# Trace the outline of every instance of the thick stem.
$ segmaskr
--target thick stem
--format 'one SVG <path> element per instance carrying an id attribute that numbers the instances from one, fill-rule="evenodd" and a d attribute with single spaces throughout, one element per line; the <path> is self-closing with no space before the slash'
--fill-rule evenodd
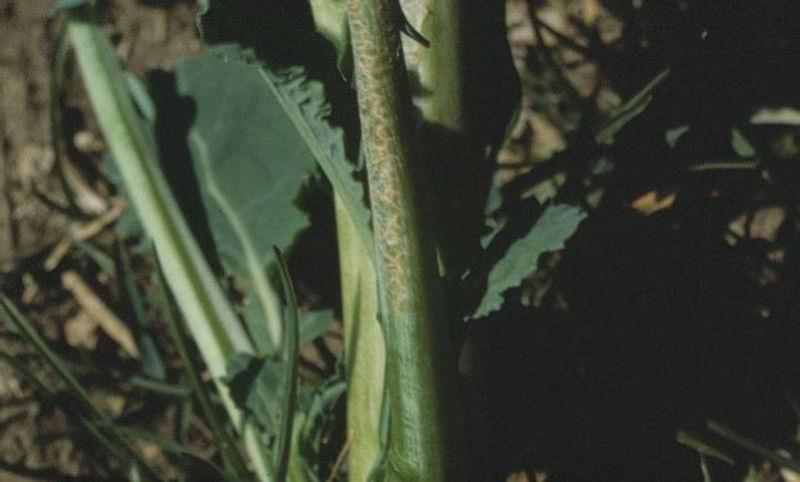
<path id="1" fill-rule="evenodd" d="M 469 117 L 470 103 L 477 100 L 469 96 L 467 75 L 475 60 L 475 52 L 471 51 L 464 24 L 474 7 L 473 0 L 399 0 L 406 16 L 430 43 L 427 47 L 407 36 L 403 37 L 404 56 L 412 85 L 412 99 L 418 114 L 415 138 L 425 165 L 426 177 L 432 180 L 427 193 L 436 207 L 437 246 L 445 273 L 457 277 L 465 268 L 465 263 L 474 256 L 478 238 L 484 223 L 483 214 L 489 178 L 488 163 L 482 146 Z M 474 28 L 469 34 L 483 37 L 484 31 Z"/>
<path id="2" fill-rule="evenodd" d="M 356 78 L 363 143 L 366 153 L 376 246 L 379 295 L 386 346 L 390 417 L 390 437 L 387 472 L 389 480 L 414 481 L 463 480 L 458 471 L 465 466 L 461 438 L 462 420 L 455 362 L 446 334 L 435 254 L 415 192 L 419 166 L 413 163 L 410 150 L 410 101 L 399 33 L 400 14 L 396 0 L 348 0 L 347 4 L 356 66 Z"/>

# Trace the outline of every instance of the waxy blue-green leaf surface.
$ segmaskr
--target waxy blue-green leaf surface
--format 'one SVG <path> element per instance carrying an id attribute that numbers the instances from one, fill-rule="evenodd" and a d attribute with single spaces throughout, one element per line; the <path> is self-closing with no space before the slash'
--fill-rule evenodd
<path id="1" fill-rule="evenodd" d="M 243 62 L 227 62 L 213 55 L 179 64 L 176 73 L 179 94 L 190 98 L 194 102 L 195 116 L 189 135 L 189 144 L 197 177 L 212 233 L 223 267 L 243 284 L 246 291 L 245 318 L 260 352 L 274 351 L 281 339 L 274 334 L 282 332 L 280 301 L 268 275 L 268 269 L 274 258 L 272 247 L 289 248 L 298 233 L 308 225 L 307 217 L 295 204 L 299 189 L 314 167 L 315 158 L 284 109 L 279 98 L 266 87 L 258 70 Z"/>

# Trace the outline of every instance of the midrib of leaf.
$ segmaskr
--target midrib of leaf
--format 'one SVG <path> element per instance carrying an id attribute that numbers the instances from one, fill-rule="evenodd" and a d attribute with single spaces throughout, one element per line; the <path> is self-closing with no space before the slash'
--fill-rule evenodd
<path id="1" fill-rule="evenodd" d="M 67 29 L 76 54 L 85 86 L 102 131 L 117 162 L 131 200 L 148 233 L 153 240 L 168 282 L 215 382 L 228 415 L 236 426 L 241 428 L 241 435 L 260 482 L 271 482 L 273 472 L 267 459 L 264 455 L 259 437 L 251 423 L 243 423 L 242 414 L 230 398 L 226 387 L 220 381 L 226 370 L 226 362 L 234 352 L 253 353 L 253 348 L 192 235 L 147 144 L 145 133 L 128 94 L 121 67 L 107 38 L 85 11 L 69 11 Z"/>
<path id="2" fill-rule="evenodd" d="M 161 250 L 162 261 L 175 266 L 180 271 L 188 274 L 176 284 L 186 286 L 187 291 L 194 293 L 214 291 L 201 273 L 200 250 L 195 246 L 181 246 L 180 239 L 186 240 L 190 235 L 186 226 L 176 222 L 177 207 L 168 201 L 165 181 L 154 173 L 154 163 L 150 158 L 144 137 L 132 117 L 132 106 L 125 105 L 126 90 L 115 88 L 115 83 L 109 79 L 120 76 L 106 67 L 116 61 L 102 46 L 107 40 L 99 35 L 90 24 L 73 20 L 70 31 L 79 61 L 85 62 L 86 55 L 80 46 L 91 46 L 104 61 L 87 67 L 87 77 L 91 77 L 91 82 L 98 85 L 98 89 L 88 89 L 91 97 L 94 92 L 101 91 L 113 92 L 114 94 L 93 99 L 96 113 L 108 138 L 125 139 L 125 148 L 111 149 L 119 158 L 120 169 L 127 180 L 139 178 L 140 182 L 127 182 L 137 188 L 129 190 L 137 211 L 152 211 L 156 216 L 140 216 L 149 227 L 148 232 L 164 232 L 164 236 L 154 236 L 154 241 Z M 195 319 L 201 315 L 197 312 L 216 314 L 208 317 L 214 343 L 208 343 L 218 349 L 220 357 L 225 358 L 235 351 L 234 345 L 239 345 L 239 349 L 250 344 L 235 343 L 231 338 L 239 338 L 237 332 L 243 335 L 239 326 L 234 326 L 235 315 L 227 316 L 218 312 L 211 299 L 219 296 L 199 296 L 197 300 L 199 309 L 188 309 L 187 318 Z M 105 117 L 113 116 L 112 112 L 123 113 L 116 119 L 103 121 Z M 140 163 L 142 168 L 133 170 L 132 165 Z"/>
<path id="3" fill-rule="evenodd" d="M 375 259 L 373 238 L 369 225 L 369 214 L 364 205 L 362 200 L 357 197 L 356 193 L 360 192 L 361 188 L 344 167 L 345 159 L 338 162 L 330 158 L 323 148 L 324 143 L 317 135 L 302 110 L 301 103 L 282 87 L 283 83 L 276 80 L 277 75 L 267 71 L 263 67 L 259 67 L 258 72 L 277 99 L 297 129 L 316 159 L 318 163 L 340 197 L 345 207 L 352 218 L 357 231 L 371 259 Z M 305 78 L 303 82 L 310 82 Z"/>
<path id="4" fill-rule="evenodd" d="M 197 157 L 204 172 L 205 183 L 209 194 L 215 201 L 233 230 L 243 250 L 247 271 L 265 315 L 271 346 L 276 349 L 280 346 L 282 335 L 282 327 L 280 311 L 280 302 L 270 284 L 260 258 L 235 210 L 230 204 L 216 182 L 214 173 L 211 168 L 207 145 L 196 131 L 191 131 L 190 140 L 198 150 Z"/>

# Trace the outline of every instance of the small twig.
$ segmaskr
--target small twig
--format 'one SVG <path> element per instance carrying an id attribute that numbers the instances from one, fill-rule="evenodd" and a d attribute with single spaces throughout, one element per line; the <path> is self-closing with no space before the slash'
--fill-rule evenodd
<path id="1" fill-rule="evenodd" d="M 82 309 L 93 318 L 110 338 L 119 344 L 126 354 L 134 358 L 139 358 L 139 351 L 131 332 L 124 322 L 111 311 L 107 306 L 76 272 L 68 271 L 62 274 L 62 286 L 71 292 Z"/>
<path id="2" fill-rule="evenodd" d="M 349 450 L 352 439 L 352 434 L 347 437 L 344 444 L 337 457 L 333 467 L 331 473 L 326 482 L 334 482 L 336 479 L 344 463 L 344 461 Z"/>
<path id="3" fill-rule="evenodd" d="M 43 266 L 46 271 L 52 271 L 59 265 L 61 261 L 69 252 L 75 241 L 85 241 L 95 236 L 101 232 L 109 225 L 118 219 L 124 213 L 127 206 L 125 202 L 118 198 L 113 198 L 110 209 L 100 216 L 88 223 L 74 227 L 69 234 L 56 244 L 45 261 Z"/>

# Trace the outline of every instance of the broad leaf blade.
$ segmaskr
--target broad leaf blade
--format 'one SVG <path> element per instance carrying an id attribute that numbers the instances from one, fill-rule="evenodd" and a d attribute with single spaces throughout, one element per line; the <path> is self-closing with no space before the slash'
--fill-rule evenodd
<path id="1" fill-rule="evenodd" d="M 226 48 L 218 50 L 225 59 L 232 60 L 238 59 L 249 63 L 260 74 L 263 81 L 262 89 L 266 89 L 279 100 L 297 130 L 342 201 L 370 255 L 374 260 L 373 243 L 370 226 L 370 213 L 365 203 L 366 195 L 365 185 L 355 178 L 355 166 L 348 160 L 345 150 L 344 134 L 341 128 L 335 127 L 328 122 L 332 106 L 327 102 L 323 83 L 310 79 L 304 67 L 298 66 L 278 70 L 268 68 L 256 63 L 254 54 L 228 45 Z"/>
<path id="2" fill-rule="evenodd" d="M 213 55 L 185 62 L 178 66 L 176 74 L 179 94 L 192 98 L 196 108 L 196 115 L 189 136 L 190 149 L 216 247 L 224 268 L 243 283 L 249 301 L 244 314 L 260 352 L 273 352 L 280 342 L 282 329 L 280 301 L 268 275 L 268 268 L 274 260 L 272 245 L 287 249 L 300 231 L 308 226 L 307 216 L 293 203 L 302 185 L 314 166 L 314 156 L 284 110 L 279 99 L 266 88 L 258 70 L 243 62 L 227 62 Z"/>

